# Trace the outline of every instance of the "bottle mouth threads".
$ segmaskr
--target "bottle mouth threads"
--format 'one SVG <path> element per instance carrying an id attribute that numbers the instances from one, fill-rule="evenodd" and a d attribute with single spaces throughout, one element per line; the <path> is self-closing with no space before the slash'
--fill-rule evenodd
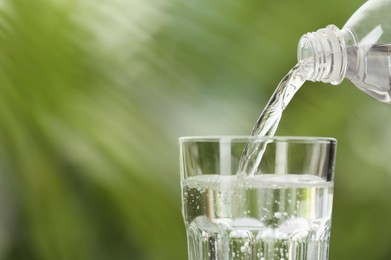
<path id="1" fill-rule="evenodd" d="M 309 76 L 308 80 L 317 82 L 321 81 L 327 83 L 331 83 L 335 85 L 339 84 L 344 79 L 347 68 L 347 54 L 346 45 L 342 31 L 333 25 L 330 25 L 325 28 L 319 30 L 315 32 L 308 33 L 302 36 L 299 42 L 298 49 L 298 60 L 306 70 L 312 71 Z"/>

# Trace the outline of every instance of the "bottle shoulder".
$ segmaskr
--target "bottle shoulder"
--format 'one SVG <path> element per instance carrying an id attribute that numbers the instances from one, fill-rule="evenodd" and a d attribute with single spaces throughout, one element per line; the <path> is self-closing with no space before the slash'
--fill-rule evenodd
<path id="1" fill-rule="evenodd" d="M 343 27 L 343 30 L 349 30 L 354 36 L 355 40 L 357 44 L 386 44 L 391 42 L 391 21 L 390 17 L 391 9 L 391 0 L 372 0 L 368 1 L 355 12 L 349 19 Z"/>

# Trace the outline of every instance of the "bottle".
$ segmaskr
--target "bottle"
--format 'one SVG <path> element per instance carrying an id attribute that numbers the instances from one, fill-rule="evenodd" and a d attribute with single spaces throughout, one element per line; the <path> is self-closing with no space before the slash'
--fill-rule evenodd
<path id="1" fill-rule="evenodd" d="M 299 62 L 310 75 L 308 80 L 313 81 L 320 81 L 337 85 L 345 78 L 349 79 L 354 85 L 367 94 L 382 102 L 391 103 L 391 0 L 369 0 L 355 12 L 342 29 L 338 29 L 335 25 L 330 25 L 315 32 L 305 34 L 301 37 L 298 47 L 298 58 Z"/>

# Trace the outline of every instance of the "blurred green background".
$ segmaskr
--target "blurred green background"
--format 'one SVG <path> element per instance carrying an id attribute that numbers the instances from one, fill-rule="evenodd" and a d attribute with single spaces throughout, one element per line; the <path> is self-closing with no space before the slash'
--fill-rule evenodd
<path id="1" fill-rule="evenodd" d="M 249 134 L 258 116 L 279 81 L 296 62 L 296 46 L 301 35 L 333 23 L 340 27 L 364 1 L 258 0 L 148 0 L 1 0 L 0 8 L 0 259 L 52 260 L 57 259 L 91 259 L 186 260 L 186 238 L 180 210 L 180 194 L 177 137 L 187 135 L 242 135 Z M 330 260 L 362 259 L 383 260 L 391 259 L 391 157 L 391 106 L 379 103 L 359 91 L 347 81 L 337 87 L 324 84 L 305 83 L 284 114 L 277 135 L 294 135 L 332 136 L 338 139 L 338 150 L 331 250 Z"/>

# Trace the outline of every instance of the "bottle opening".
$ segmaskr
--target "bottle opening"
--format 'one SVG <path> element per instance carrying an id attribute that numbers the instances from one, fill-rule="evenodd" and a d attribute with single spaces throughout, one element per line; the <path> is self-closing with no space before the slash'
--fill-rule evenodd
<path id="1" fill-rule="evenodd" d="M 328 26 L 315 32 L 307 33 L 300 39 L 298 47 L 298 61 L 304 66 L 312 72 L 308 80 L 313 81 L 321 81 L 326 83 L 339 84 L 345 76 L 347 67 L 346 65 L 347 61 L 346 46 L 342 31 L 333 25 Z"/>

